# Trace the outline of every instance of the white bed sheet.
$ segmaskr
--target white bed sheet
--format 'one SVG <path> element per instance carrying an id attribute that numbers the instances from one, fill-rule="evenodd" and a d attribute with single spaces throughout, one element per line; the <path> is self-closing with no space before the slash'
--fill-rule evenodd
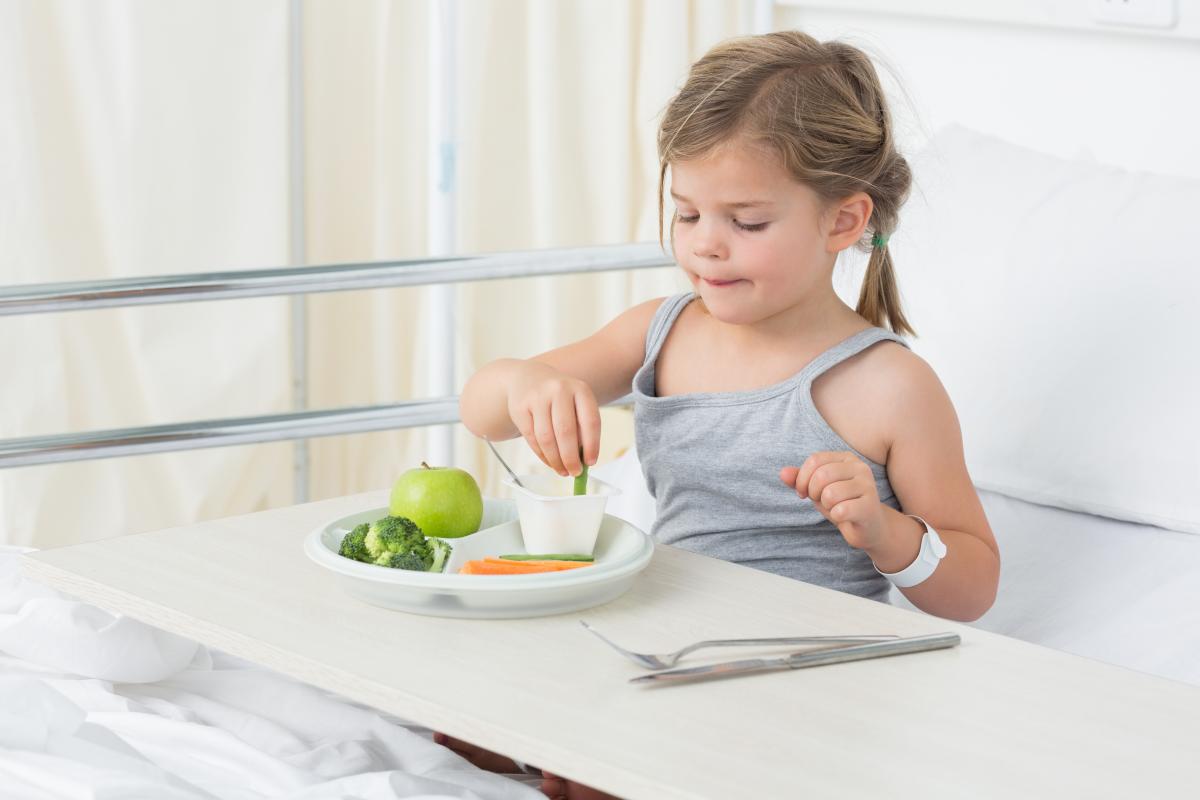
<path id="1" fill-rule="evenodd" d="M 19 576 L 16 547 L 0 547 L 0 788 L 4 800 L 55 798 L 135 799 L 214 798 L 241 800 L 284 797 L 323 800 L 330 798 L 457 798 L 461 800 L 544 800 L 534 777 L 505 777 L 483 771 L 431 740 L 430 731 L 236 658 L 67 597 Z"/>
<path id="2" fill-rule="evenodd" d="M 1034 504 L 992 492 L 979 492 L 1001 551 L 1001 577 L 996 604 L 974 626 L 1097 660 L 1200 685 L 1200 539 L 1199 535 Z M 896 589 L 891 598 L 896 605 L 912 607 Z"/>
<path id="3" fill-rule="evenodd" d="M 996 604 L 972 625 L 996 633 L 1156 675 L 1200 685 L 1200 536 L 1035 504 L 983 490 L 980 496 L 1001 552 L 1001 578 Z M 592 473 L 623 491 L 610 500 L 608 511 L 649 532 L 655 516 L 654 502 L 647 491 L 634 448 L 616 460 L 593 468 Z M 916 610 L 894 587 L 889 598 L 894 605 Z"/>

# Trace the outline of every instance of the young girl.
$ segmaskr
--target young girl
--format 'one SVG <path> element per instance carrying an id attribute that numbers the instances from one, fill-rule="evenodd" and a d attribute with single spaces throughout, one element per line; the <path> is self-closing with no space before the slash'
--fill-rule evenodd
<path id="1" fill-rule="evenodd" d="M 658 513 L 652 532 L 659 542 L 884 602 L 892 583 L 923 611 L 957 620 L 976 620 L 993 604 L 1000 570 L 997 547 L 966 468 L 955 410 L 934 372 L 898 335 L 914 333 L 901 309 L 887 241 L 910 187 L 909 168 L 894 146 L 890 115 L 871 60 L 853 46 L 788 31 L 724 41 L 698 61 L 665 113 L 658 136 L 660 224 L 668 167 L 675 210 L 670 228 L 673 253 L 694 291 L 637 305 L 585 340 L 525 360 L 499 359 L 472 376 L 460 397 L 463 423 L 475 434 L 497 440 L 521 435 L 542 461 L 562 475 L 574 475 L 596 460 L 600 435 L 599 406 L 634 392 L 636 450 Z M 838 253 L 856 245 L 872 252 L 856 309 L 850 309 L 834 292 L 832 274 Z"/>

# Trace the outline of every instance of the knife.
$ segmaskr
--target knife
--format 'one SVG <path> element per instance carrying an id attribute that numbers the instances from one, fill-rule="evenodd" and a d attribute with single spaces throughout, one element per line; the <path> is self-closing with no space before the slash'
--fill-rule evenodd
<path id="1" fill-rule="evenodd" d="M 785 657 L 770 659 L 749 659 L 725 662 L 698 667 L 662 671 L 629 679 L 630 683 L 680 682 L 787 669 L 810 667 L 954 647 L 962 641 L 958 633 L 944 632 L 934 634 L 853 645 L 795 652 Z"/>

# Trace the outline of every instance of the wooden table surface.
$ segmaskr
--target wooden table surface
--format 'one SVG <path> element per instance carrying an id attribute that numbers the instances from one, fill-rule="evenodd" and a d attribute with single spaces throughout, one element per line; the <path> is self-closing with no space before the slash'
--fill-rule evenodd
<path id="1" fill-rule="evenodd" d="M 368 606 L 346 595 L 329 572 L 306 559 L 301 542 L 310 531 L 337 517 L 386 503 L 386 492 L 370 493 L 29 554 L 24 567 L 35 578 L 85 600 L 259 663 L 317 686 L 628 798 L 961 797 L 1177 797 L 1200 790 L 1200 688 L 1074 656 L 924 615 L 662 546 L 628 593 L 603 606 L 569 614 L 518 620 L 466 620 L 419 616 Z M 954 649 L 722 680 L 660 687 L 628 684 L 644 671 L 618 656 L 579 625 L 580 618 L 630 649 L 661 653 L 704 638 L 852 633 L 914 635 L 953 630 L 963 637 Z M 686 658 L 681 667 L 784 650 L 709 651 Z"/>

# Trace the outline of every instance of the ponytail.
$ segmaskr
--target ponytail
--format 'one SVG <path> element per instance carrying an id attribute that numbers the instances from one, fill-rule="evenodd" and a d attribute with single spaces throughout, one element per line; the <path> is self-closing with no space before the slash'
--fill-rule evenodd
<path id="1" fill-rule="evenodd" d="M 896 334 L 914 336 L 915 332 L 907 320 L 902 310 L 890 251 L 887 246 L 887 239 L 876 234 L 866 272 L 864 277 L 856 310 L 858 314 L 877 327 L 889 326 Z"/>

